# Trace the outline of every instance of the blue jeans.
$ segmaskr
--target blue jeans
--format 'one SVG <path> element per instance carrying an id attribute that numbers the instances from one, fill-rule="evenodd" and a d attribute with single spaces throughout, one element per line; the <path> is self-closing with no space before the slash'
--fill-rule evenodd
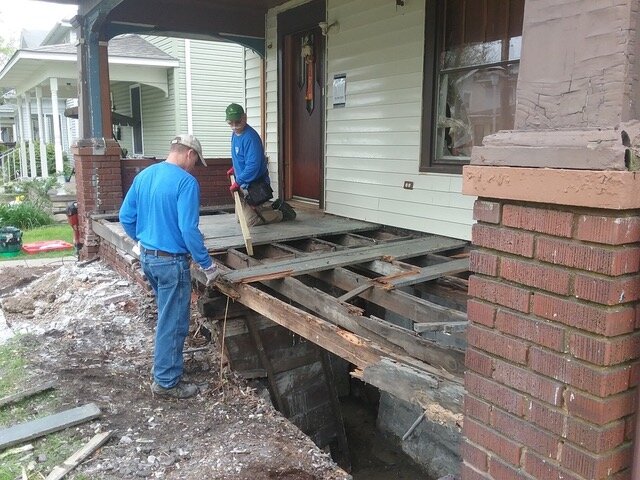
<path id="1" fill-rule="evenodd" d="M 188 257 L 184 255 L 171 257 L 149 255 L 142 253 L 140 257 L 142 268 L 155 293 L 158 313 L 155 339 L 153 372 L 155 382 L 165 388 L 171 388 L 179 382 L 183 372 L 183 350 L 185 338 L 188 334 L 190 315 L 191 281 Z"/>

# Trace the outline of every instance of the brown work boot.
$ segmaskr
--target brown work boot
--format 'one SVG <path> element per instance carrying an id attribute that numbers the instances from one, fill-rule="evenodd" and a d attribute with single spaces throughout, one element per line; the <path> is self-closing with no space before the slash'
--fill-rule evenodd
<path id="1" fill-rule="evenodd" d="M 153 394 L 165 397 L 169 397 L 178 399 L 182 399 L 189 398 L 193 396 L 198 393 L 198 388 L 196 385 L 188 383 L 181 381 L 173 387 L 169 388 L 165 388 L 159 385 L 154 381 L 151 387 Z"/>

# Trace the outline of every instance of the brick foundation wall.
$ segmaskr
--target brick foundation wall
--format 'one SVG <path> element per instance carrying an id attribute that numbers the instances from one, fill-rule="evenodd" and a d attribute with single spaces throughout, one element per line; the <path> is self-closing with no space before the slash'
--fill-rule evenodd
<path id="1" fill-rule="evenodd" d="M 470 262 L 473 275 L 469 282 L 467 364 L 462 478 L 466 480 L 485 479 L 537 479 L 541 480 L 630 479 L 635 413 L 636 386 L 639 378 L 640 329 L 640 210 L 606 210 L 478 198 L 474 208 L 473 244 L 479 248 L 471 253 Z"/>
<path id="2" fill-rule="evenodd" d="M 123 276 L 143 287 L 147 293 L 152 294 L 152 290 L 142 271 L 138 260 L 130 256 L 118 252 L 114 246 L 105 242 L 101 242 L 99 248 L 98 252 L 100 259 L 106 263 Z"/>

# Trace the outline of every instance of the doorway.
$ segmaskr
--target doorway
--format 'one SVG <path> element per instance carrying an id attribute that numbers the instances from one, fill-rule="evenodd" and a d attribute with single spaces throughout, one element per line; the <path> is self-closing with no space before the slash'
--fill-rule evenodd
<path id="1" fill-rule="evenodd" d="M 324 116 L 324 61 L 325 39 L 318 24 L 325 20 L 325 4 L 323 0 L 311 2 L 278 15 L 278 33 L 280 49 L 279 75 L 281 124 L 283 133 L 280 140 L 280 153 L 281 179 L 285 199 L 298 200 L 323 207 L 324 160 L 323 124 Z"/>

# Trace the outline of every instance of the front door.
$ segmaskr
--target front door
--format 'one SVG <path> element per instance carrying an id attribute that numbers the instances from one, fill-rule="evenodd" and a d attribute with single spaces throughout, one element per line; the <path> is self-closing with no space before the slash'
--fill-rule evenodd
<path id="1" fill-rule="evenodd" d="M 319 21 L 324 21 L 324 2 L 315 2 L 293 9 L 297 13 L 293 17 L 289 12 L 285 12 L 286 19 L 278 24 L 282 51 L 280 70 L 282 80 L 281 85 L 281 97 L 283 134 L 281 147 L 282 157 L 284 194 L 287 199 L 298 199 L 311 202 L 322 206 L 323 192 L 323 161 L 324 57 L 325 39 L 318 25 Z M 297 12 L 303 8 L 306 12 Z"/>

